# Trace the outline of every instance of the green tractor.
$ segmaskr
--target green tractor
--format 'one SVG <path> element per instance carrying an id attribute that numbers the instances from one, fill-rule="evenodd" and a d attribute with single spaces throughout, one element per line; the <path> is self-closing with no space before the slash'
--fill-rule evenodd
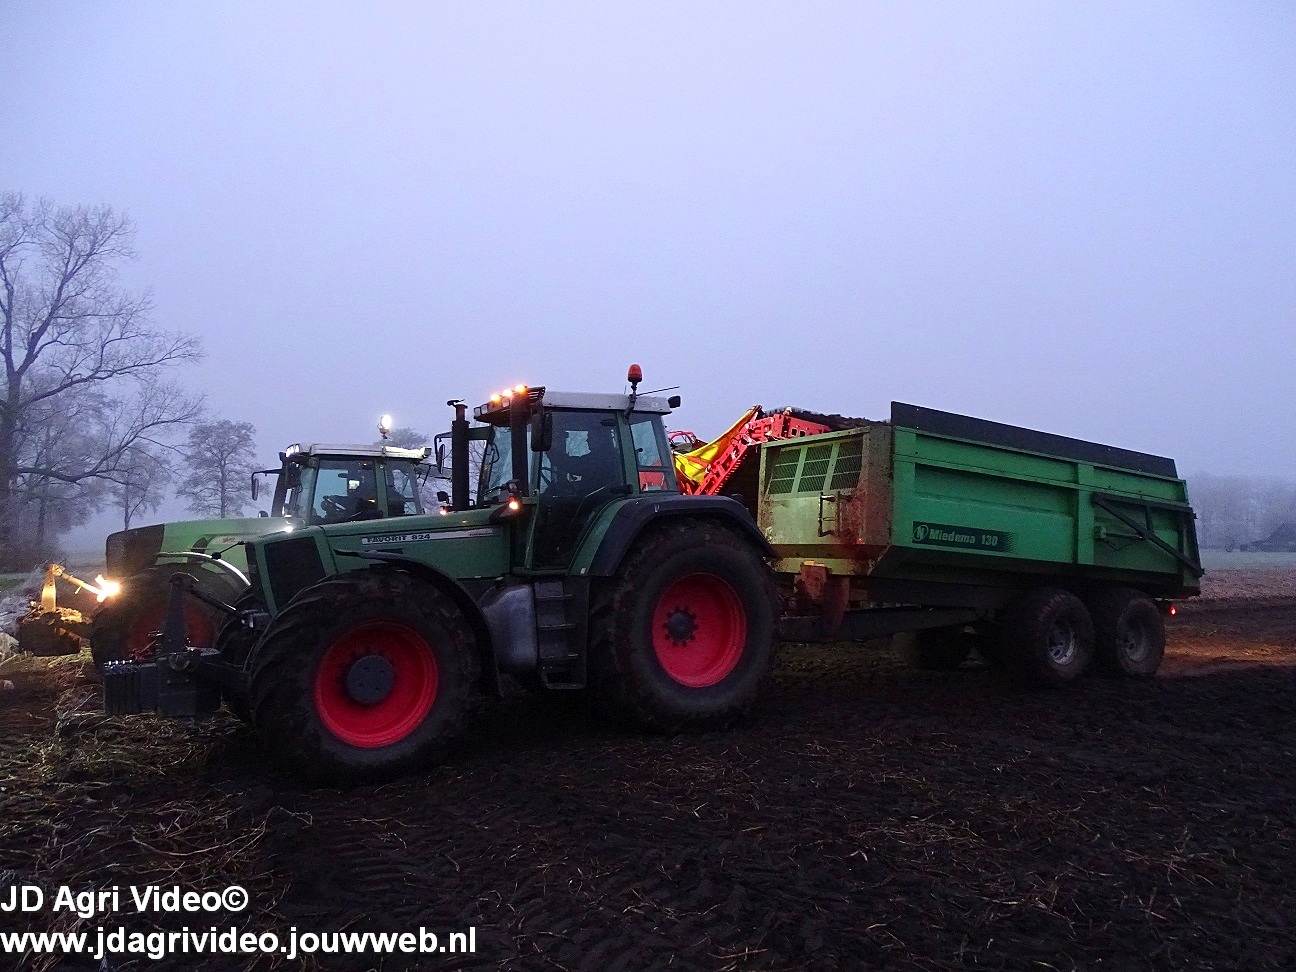
<path id="1" fill-rule="evenodd" d="M 681 496 L 662 419 L 679 400 L 642 395 L 562 393 L 521 386 L 477 408 L 473 427 L 460 401 L 450 430 L 452 501 L 447 511 L 390 522 L 333 522 L 249 540 L 245 545 L 254 607 L 233 613 L 214 652 L 186 644 L 178 607 L 192 603 L 180 578 L 157 664 L 117 663 L 104 670 L 108 712 L 156 711 L 178 715 L 212 710 L 223 697 L 230 710 L 250 720 L 292 767 L 315 779 L 348 780 L 387 777 L 437 758 L 460 730 L 476 693 L 499 694 L 502 675 L 512 675 L 542 692 L 593 689 L 602 708 L 642 726 L 668 731 L 730 723 L 752 703 L 771 659 L 778 609 L 772 573 L 762 557 L 771 552 L 745 507 L 733 498 Z M 483 448 L 475 503 L 469 503 L 469 449 L 475 439 Z"/>
<path id="2" fill-rule="evenodd" d="M 238 605 L 207 596 L 184 573 L 173 576 L 156 660 L 110 662 L 104 670 L 105 710 L 198 716 L 225 706 L 254 725 L 269 746 L 305 777 L 338 782 L 387 777 L 436 760 L 461 731 L 475 695 L 500 693 L 506 675 L 539 692 L 587 691 L 602 712 L 636 726 L 663 732 L 727 726 L 752 708 L 777 641 L 861 642 L 912 631 L 929 668 L 957 669 L 974 648 L 1032 684 L 1060 689 L 1100 666 L 1130 678 L 1151 678 L 1161 661 L 1171 598 L 1196 595 L 1202 571 L 1186 488 L 1169 459 L 894 402 L 890 421 L 849 420 L 836 429 L 794 428 L 782 439 L 732 443 L 718 460 L 734 464 L 728 494 L 681 494 L 663 419 L 680 400 L 639 394 L 637 365 L 630 370 L 630 394 L 563 393 L 522 386 L 493 396 L 468 421 L 466 404 L 452 400 L 450 503 L 435 513 L 371 522 L 352 516 L 246 540 L 249 588 Z M 194 600 L 227 617 L 214 647 L 198 644 L 186 614 Z M 469 455 L 474 441 L 482 450 L 475 500 L 470 502 Z"/>
<path id="3" fill-rule="evenodd" d="M 305 447 L 294 445 L 280 453 L 281 467 L 254 472 L 251 483 L 253 501 L 259 498 L 265 477 L 277 477 L 270 509 L 259 516 L 173 522 L 120 531 L 109 536 L 106 543 L 108 589 L 116 591 L 95 614 L 90 631 L 91 655 L 101 668 L 106 661 L 146 659 L 163 621 L 171 576 L 180 571 L 192 578 L 196 590 L 220 603 L 233 604 L 249 591 L 244 543 L 252 539 L 324 524 L 424 514 L 419 485 L 428 478 L 430 448 L 408 449 L 386 446 L 312 444 Z M 224 619 L 219 609 L 196 596 L 186 600 L 184 615 L 191 644 L 210 648 Z"/>

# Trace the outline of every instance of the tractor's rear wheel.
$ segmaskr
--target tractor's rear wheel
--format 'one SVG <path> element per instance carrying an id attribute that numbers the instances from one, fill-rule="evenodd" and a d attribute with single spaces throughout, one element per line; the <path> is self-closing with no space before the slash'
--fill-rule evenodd
<path id="1" fill-rule="evenodd" d="M 402 572 L 377 568 L 351 572 L 319 583 L 301 592 L 271 623 L 251 665 L 250 702 L 255 727 L 295 771 L 311 779 L 341 783 L 386 778 L 435 761 L 463 729 L 480 666 L 470 625 L 451 597 L 436 586 Z"/>
<path id="2" fill-rule="evenodd" d="M 207 594 L 228 602 L 247 589 L 232 574 L 228 577 L 212 572 L 185 568 L 176 564 L 159 564 L 124 580 L 119 594 L 99 607 L 93 619 L 90 632 L 91 654 L 97 668 L 101 670 L 105 662 L 121 660 L 142 661 L 152 658 L 154 635 L 162 629 L 171 590 L 170 578 L 177 572 L 190 575 Z M 188 642 L 195 647 L 211 647 L 226 615 L 191 596 L 185 596 L 184 617 Z"/>
<path id="3" fill-rule="evenodd" d="M 777 596 L 768 568 L 753 547 L 723 527 L 704 521 L 689 521 L 667 526 L 646 537 L 627 555 L 619 573 L 595 592 L 591 629 L 590 665 L 598 705 L 608 714 L 654 730 L 665 731 L 722 727 L 740 718 L 752 705 L 773 658 Z"/>
<path id="4" fill-rule="evenodd" d="M 1094 650 L 1094 628 L 1089 612 L 1079 598 L 1067 591 L 1054 588 L 1039 588 L 1025 594 L 1009 608 L 1001 629 L 1004 658 L 1011 675 L 1022 681 L 1044 687 L 1062 687 L 1074 682 L 1086 673 L 1092 662 Z"/>
<path id="5" fill-rule="evenodd" d="M 1152 600 L 1140 591 L 1124 588 L 1112 588 L 1095 593 L 1088 602 L 1094 625 L 1097 659 L 1105 671 L 1136 678 L 1150 678 L 1156 673 L 1164 657 L 1165 639 L 1164 620 L 1160 611 Z"/>

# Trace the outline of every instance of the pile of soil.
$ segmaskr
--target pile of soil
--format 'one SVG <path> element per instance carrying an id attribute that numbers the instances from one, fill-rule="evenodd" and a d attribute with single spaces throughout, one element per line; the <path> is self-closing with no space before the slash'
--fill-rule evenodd
<path id="1" fill-rule="evenodd" d="M 450 763 L 419 778 L 351 791 L 308 790 L 286 780 L 264 760 L 251 733 L 224 716 L 195 725 L 142 718 L 108 721 L 71 711 L 93 694 L 93 682 L 76 667 L 8 674 L 19 686 L 0 706 L 0 864 L 13 880 L 92 887 L 153 881 L 203 890 L 239 882 L 253 895 L 247 913 L 211 919 L 256 930 L 476 929 L 477 953 L 420 966 L 413 958 L 320 958 L 319 968 L 716 969 L 1296 969 L 1296 728 L 1296 599 L 1248 590 L 1186 606 L 1172 623 L 1169 655 L 1158 679 L 1145 683 L 1094 678 L 1069 693 L 1024 692 L 984 667 L 944 675 L 915 672 L 897 650 L 786 646 L 754 719 L 737 731 L 682 738 L 648 737 L 610 728 L 570 705 L 518 695 L 483 707 Z M 182 956 L 147 968 L 295 968 L 279 955 L 243 962 Z M 124 915 L 131 928 L 195 926 L 195 921 Z M 77 927 L 76 919 L 43 917 L 33 928 Z"/>

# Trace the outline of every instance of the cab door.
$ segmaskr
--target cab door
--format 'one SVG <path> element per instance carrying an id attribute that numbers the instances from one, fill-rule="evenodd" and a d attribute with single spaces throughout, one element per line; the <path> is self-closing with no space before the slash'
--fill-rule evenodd
<path id="1" fill-rule="evenodd" d="M 534 481 L 537 500 L 528 550 L 527 566 L 537 570 L 562 569 L 568 566 L 581 536 L 599 510 L 608 503 L 632 493 L 624 444 L 628 431 L 623 416 L 616 412 L 555 409 L 551 411 L 552 435 L 549 449 L 537 454 L 538 462 Z"/>
<path id="2" fill-rule="evenodd" d="M 424 512 L 421 500 L 420 485 L 420 468 L 410 461 L 386 459 L 381 463 L 382 473 L 380 478 L 383 484 L 382 513 L 385 517 L 394 517 L 419 515 Z"/>

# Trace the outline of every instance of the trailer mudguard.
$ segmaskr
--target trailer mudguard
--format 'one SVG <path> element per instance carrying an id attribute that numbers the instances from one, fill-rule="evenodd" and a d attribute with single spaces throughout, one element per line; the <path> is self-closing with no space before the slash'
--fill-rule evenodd
<path id="1" fill-rule="evenodd" d="M 725 496 L 668 495 L 664 496 L 641 496 L 623 502 L 616 507 L 600 530 L 597 526 L 586 537 L 573 561 L 572 572 L 578 576 L 607 577 L 616 573 L 625 555 L 646 527 L 660 520 L 685 517 L 718 520 L 730 526 L 753 545 L 763 557 L 771 558 L 775 556 L 774 550 L 756 525 L 747 509 L 735 499 Z"/>

